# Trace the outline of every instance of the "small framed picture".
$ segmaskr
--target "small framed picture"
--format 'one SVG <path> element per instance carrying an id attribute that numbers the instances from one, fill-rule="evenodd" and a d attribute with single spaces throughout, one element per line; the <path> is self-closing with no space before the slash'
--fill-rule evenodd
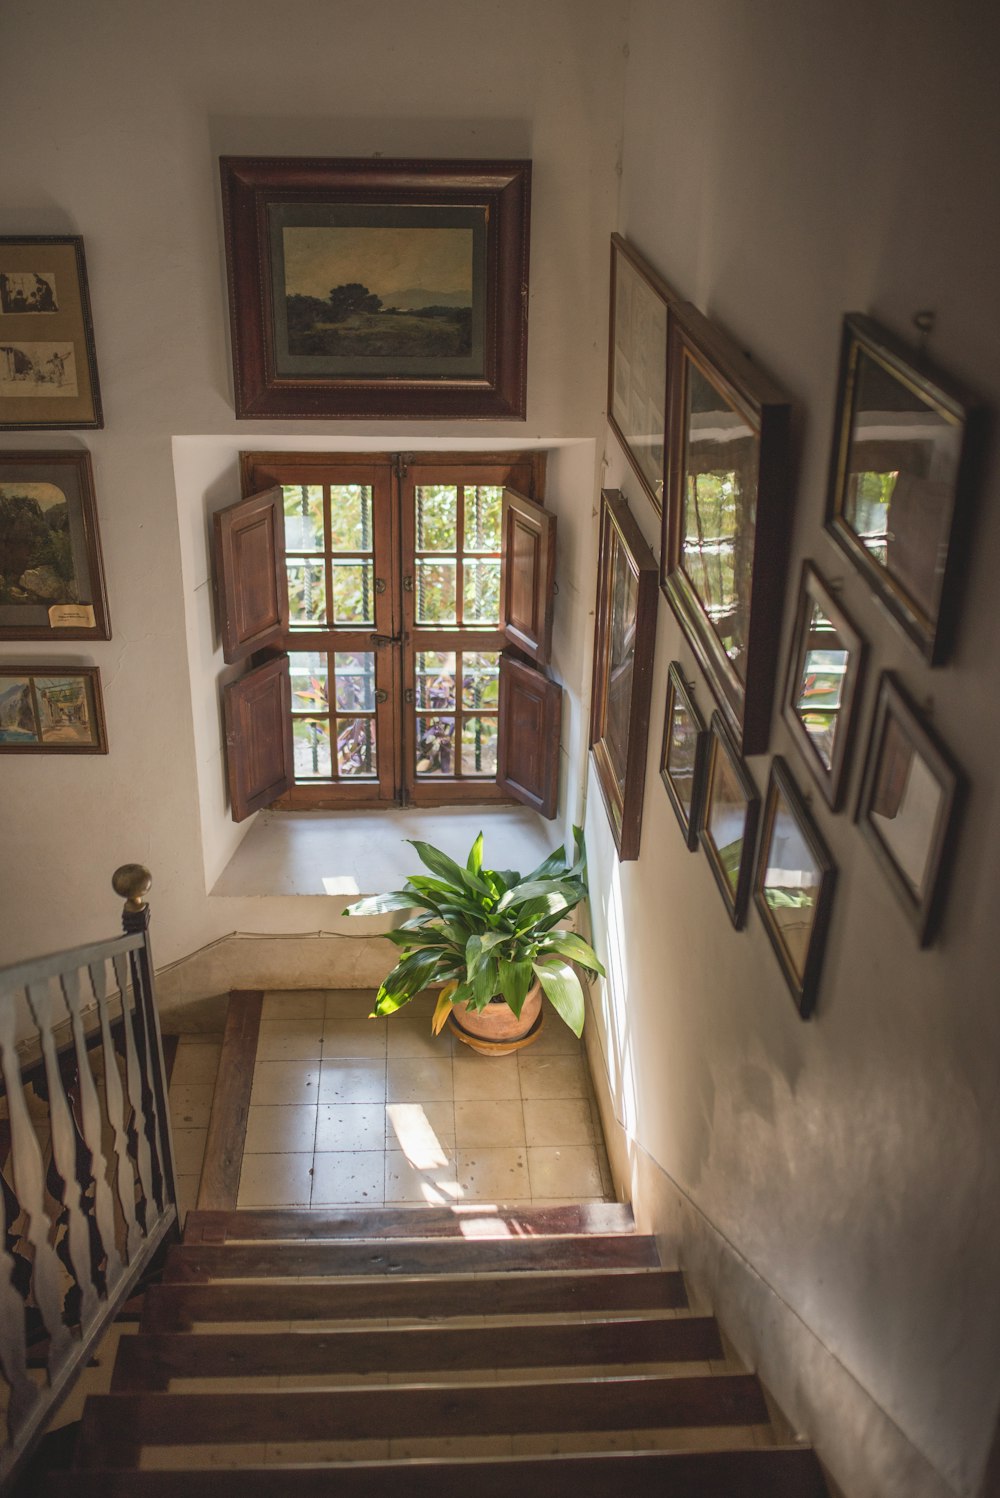
<path id="1" fill-rule="evenodd" d="M 678 297 L 655 271 L 619 234 L 612 234 L 608 395 L 608 417 L 638 478 L 657 512 L 661 510 L 663 497 L 666 412 L 667 307 Z"/>
<path id="2" fill-rule="evenodd" d="M 0 753 L 83 753 L 106 754 L 108 750 L 99 668 L 95 667 L 66 667 L 36 663 L 29 664 L 0 662 Z"/>
<path id="3" fill-rule="evenodd" d="M 0 238 L 0 430 L 65 429 L 101 428 L 103 424 L 83 243 L 79 236 L 4 236 Z"/>
<path id="4" fill-rule="evenodd" d="M 839 808 L 854 725 L 854 713 L 864 665 L 865 643 L 817 570 L 808 561 L 803 568 L 782 712 L 798 748 L 832 810 Z"/>
<path id="5" fill-rule="evenodd" d="M 825 843 L 783 759 L 774 758 L 768 785 L 754 884 L 755 902 L 784 976 L 802 1018 L 809 1018 L 814 1008 L 837 873 Z"/>
<path id="6" fill-rule="evenodd" d="M 660 774 L 689 850 L 697 850 L 702 800 L 705 787 L 705 774 L 710 736 L 685 684 L 680 663 L 675 661 L 670 664 L 669 670 L 660 767 Z"/>
<path id="7" fill-rule="evenodd" d="M 706 784 L 700 830 L 700 839 L 734 928 L 740 929 L 744 922 L 749 894 L 754 846 L 760 802 L 756 788 L 730 736 L 720 712 L 712 714 L 707 757 Z"/>
<path id="8" fill-rule="evenodd" d="M 916 708 L 892 672 L 881 675 L 857 812 L 859 824 L 914 927 L 922 947 L 932 940 L 939 920 L 965 786 L 964 777 L 945 747 L 921 719 Z"/>

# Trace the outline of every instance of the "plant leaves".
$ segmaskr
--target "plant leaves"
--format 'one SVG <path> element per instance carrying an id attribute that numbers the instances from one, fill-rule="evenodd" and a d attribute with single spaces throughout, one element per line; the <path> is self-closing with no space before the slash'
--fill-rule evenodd
<path id="1" fill-rule="evenodd" d="M 451 982 L 443 987 L 439 995 L 432 1018 L 431 1024 L 432 1034 L 437 1035 L 441 1032 L 452 1009 L 452 998 L 458 986 L 457 982 Z"/>
<path id="2" fill-rule="evenodd" d="M 545 952 L 552 951 L 579 963 L 583 966 L 606 977 L 605 969 L 591 946 L 579 936 L 570 932 L 560 932 L 545 934 L 539 948 Z"/>
<path id="3" fill-rule="evenodd" d="M 569 910 L 583 898 L 583 892 L 578 885 L 570 881 L 553 879 L 528 880 L 510 890 L 502 897 L 497 908 L 499 914 L 511 908 L 516 908 L 531 900 L 554 893 L 562 895 Z"/>
<path id="4" fill-rule="evenodd" d="M 534 971 L 540 982 L 546 995 L 562 1019 L 578 1037 L 582 1035 L 585 1015 L 585 1002 L 579 979 L 568 963 L 540 961 L 533 964 Z"/>
<path id="5" fill-rule="evenodd" d="M 483 835 L 481 831 L 473 843 L 467 862 L 467 871 L 478 876 L 482 868 Z"/>
<path id="6" fill-rule="evenodd" d="M 423 902 L 408 891 L 399 891 L 365 898 L 345 908 L 341 913 L 346 916 L 366 916 L 382 914 L 397 910 L 418 908 Z"/>
<path id="7" fill-rule="evenodd" d="M 520 1017 L 521 1009 L 533 979 L 533 966 L 530 960 L 510 961 L 500 958 L 498 965 L 498 990 L 504 997 L 515 1016 Z"/>
<path id="8" fill-rule="evenodd" d="M 498 991 L 499 986 L 498 967 L 496 959 L 487 956 L 479 965 L 474 978 L 471 978 L 473 1002 L 481 1009 Z"/>
<path id="9" fill-rule="evenodd" d="M 425 866 L 447 883 L 452 891 L 459 892 L 466 889 L 491 899 L 492 895 L 487 884 L 475 874 L 463 869 L 446 854 L 427 843 L 419 840 L 408 840 L 414 848 Z"/>

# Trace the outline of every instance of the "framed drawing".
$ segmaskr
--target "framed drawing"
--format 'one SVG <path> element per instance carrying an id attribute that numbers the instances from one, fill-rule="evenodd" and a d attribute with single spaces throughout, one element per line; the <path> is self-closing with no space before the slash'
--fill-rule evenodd
<path id="1" fill-rule="evenodd" d="M 661 555 L 661 584 L 697 657 L 742 755 L 765 752 L 768 742 L 776 659 L 779 648 L 791 504 L 787 460 L 788 401 L 737 347 L 694 308 L 687 303 L 669 308 L 667 471 Z"/>
<path id="2" fill-rule="evenodd" d="M 596 773 L 621 861 L 636 859 L 639 851 L 657 600 L 656 561 L 619 491 L 602 491 L 590 740 Z"/>
<path id="3" fill-rule="evenodd" d="M 897 678 L 888 671 L 881 676 L 857 813 L 857 821 L 916 930 L 921 947 L 931 942 L 941 913 L 947 873 L 965 788 L 964 777 L 946 749 L 921 719 Z"/>
<path id="4" fill-rule="evenodd" d="M 826 528 L 873 588 L 877 598 L 931 665 L 943 663 L 950 649 L 957 613 L 961 563 L 966 548 L 970 503 L 984 412 L 955 383 L 916 360 L 909 350 L 867 317 L 850 313 L 844 323 Z"/>
<path id="5" fill-rule="evenodd" d="M 244 418 L 525 418 L 531 162 L 225 157 L 221 168 L 237 417 Z"/>
<path id="6" fill-rule="evenodd" d="M 28 452 L 0 451 L 0 640 L 110 638 L 90 455 L 85 450 Z"/>
<path id="7" fill-rule="evenodd" d="M 660 769 L 660 774 L 689 850 L 694 851 L 698 848 L 701 806 L 705 785 L 705 772 L 710 737 L 685 684 L 680 663 L 675 661 L 669 667 Z"/>
<path id="8" fill-rule="evenodd" d="M 756 788 L 726 728 L 720 712 L 712 714 L 707 761 L 706 782 L 700 832 L 700 839 L 734 928 L 740 929 L 744 923 L 751 879 L 753 853 L 760 801 Z"/>
<path id="9" fill-rule="evenodd" d="M 846 765 L 852 738 L 854 713 L 863 670 L 866 646 L 817 570 L 807 561 L 803 567 L 782 712 L 799 750 L 832 810 L 839 808 Z"/>
<path id="10" fill-rule="evenodd" d="M 611 236 L 611 272 L 608 395 L 608 418 L 636 474 L 658 513 L 662 508 L 666 414 L 667 307 L 678 298 L 653 269 L 618 233 Z"/>
<path id="11" fill-rule="evenodd" d="M 0 662 L 0 753 L 107 753 L 108 749 L 99 671 L 98 667 L 66 667 L 36 662 L 29 664 Z"/>
<path id="12" fill-rule="evenodd" d="M 65 429 L 101 428 L 103 424 L 83 243 L 79 236 L 4 236 L 0 238 L 0 430 Z"/>
<path id="13" fill-rule="evenodd" d="M 784 976 L 803 1020 L 809 1018 L 814 1009 L 837 872 L 821 835 L 783 760 L 776 756 L 771 768 L 754 883 L 754 899 Z"/>

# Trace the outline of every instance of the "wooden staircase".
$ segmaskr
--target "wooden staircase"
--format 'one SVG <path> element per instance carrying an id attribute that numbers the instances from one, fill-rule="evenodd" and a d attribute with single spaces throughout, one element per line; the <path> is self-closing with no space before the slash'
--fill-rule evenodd
<path id="1" fill-rule="evenodd" d="M 171 1250 L 162 1284 L 147 1290 L 138 1335 L 122 1337 L 110 1392 L 87 1400 L 72 1471 L 51 1475 L 46 1491 L 53 1498 L 295 1498 L 323 1494 L 349 1498 L 622 1498 L 819 1498 L 826 1490 L 812 1450 L 780 1440 L 756 1378 L 727 1359 L 714 1319 L 690 1310 L 682 1275 L 661 1267 L 654 1240 L 635 1233 L 628 1207 L 597 1204 L 548 1209 L 432 1208 L 190 1213 L 183 1243 Z"/>

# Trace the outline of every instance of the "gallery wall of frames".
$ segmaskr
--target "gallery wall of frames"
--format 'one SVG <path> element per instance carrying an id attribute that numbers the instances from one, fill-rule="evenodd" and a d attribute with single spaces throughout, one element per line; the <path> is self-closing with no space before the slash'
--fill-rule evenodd
<path id="1" fill-rule="evenodd" d="M 787 659 L 781 659 L 782 612 L 793 583 L 787 560 L 796 500 L 788 437 L 793 403 L 729 337 L 676 292 L 621 236 L 612 235 L 608 416 L 638 482 L 639 503 L 651 502 L 660 519 L 659 584 L 708 689 L 709 702 L 680 660 L 669 665 L 659 772 L 686 849 L 705 853 L 732 926 L 739 931 L 754 908 L 802 1019 L 815 1011 L 838 873 L 821 828 L 825 816 L 850 815 L 911 922 L 920 947 L 933 942 L 942 916 L 966 786 L 962 771 L 928 718 L 933 669 L 946 665 L 955 635 L 986 411 L 926 356 L 927 314 L 918 315 L 913 348 L 861 313 L 844 315 L 825 524 L 827 535 L 880 603 L 886 632 L 900 631 L 913 649 L 910 668 L 879 673 L 870 724 L 859 721 L 861 683 L 884 638 L 865 639 L 839 600 L 840 582 L 810 555 L 798 579 Z M 615 701 L 619 680 L 649 681 L 655 632 L 640 619 L 638 590 L 609 554 L 611 530 L 602 520 L 596 631 L 608 647 L 595 653 L 594 704 Z M 648 707 L 616 729 L 616 747 L 592 732 L 595 763 L 621 859 L 639 857 L 639 826 L 623 841 L 612 807 L 642 804 Z M 763 798 L 744 759 L 769 752 L 777 707 L 790 735 L 796 763 L 773 754 Z M 625 499 L 605 494 L 603 506 L 628 515 Z M 850 806 L 846 791 L 856 765 L 858 789 Z"/>

